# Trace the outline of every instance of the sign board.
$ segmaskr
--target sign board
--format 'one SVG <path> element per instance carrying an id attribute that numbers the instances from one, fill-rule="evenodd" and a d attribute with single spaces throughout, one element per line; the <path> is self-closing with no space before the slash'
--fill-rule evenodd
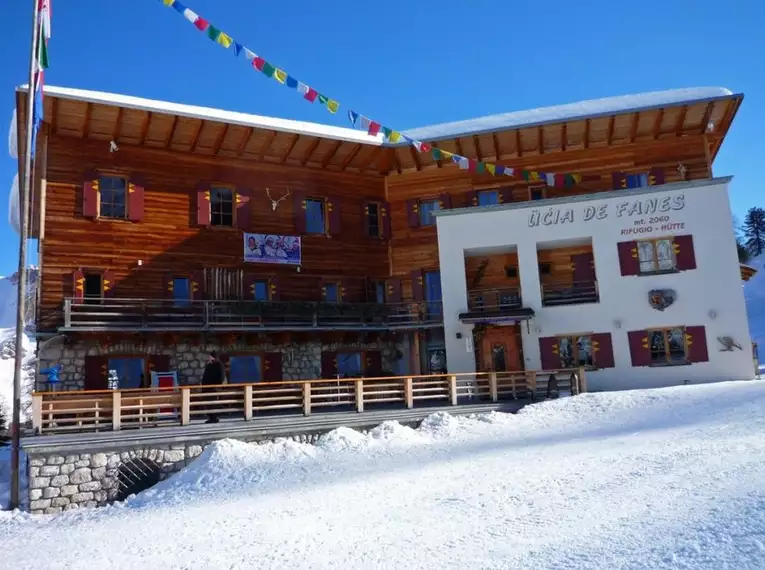
<path id="1" fill-rule="evenodd" d="M 285 236 L 273 234 L 266 234 L 244 233 L 243 238 L 244 251 L 243 256 L 245 262 L 279 264 L 300 266 L 302 259 L 301 237 L 297 236 Z"/>

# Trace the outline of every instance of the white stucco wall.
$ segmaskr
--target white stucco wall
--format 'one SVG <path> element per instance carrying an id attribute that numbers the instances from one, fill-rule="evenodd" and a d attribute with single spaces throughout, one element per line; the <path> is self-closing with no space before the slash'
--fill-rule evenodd
<path id="1" fill-rule="evenodd" d="M 736 379 L 753 378 L 752 352 L 728 196 L 728 178 L 711 180 L 670 184 L 659 187 L 520 204 L 448 211 L 437 218 L 448 368 L 450 372 L 474 372 L 474 357 L 467 349 L 464 337 L 471 335 L 472 325 L 461 324 L 457 315 L 467 310 L 464 251 L 517 246 L 523 306 L 532 308 L 536 314 L 529 327 L 521 325 L 526 370 L 541 369 L 538 338 L 576 333 L 611 333 L 616 367 L 588 373 L 590 390 L 626 389 Z M 537 259 L 537 242 L 590 239 L 592 243 L 600 295 L 600 303 L 542 308 Z M 674 326 L 705 326 L 710 362 L 668 367 L 632 367 L 627 331 Z M 689 234 L 693 236 L 697 269 L 670 274 L 646 276 L 622 276 L 618 258 L 617 242 Z M 663 312 L 651 308 L 647 300 L 650 289 L 668 289 L 677 291 L 677 301 Z M 719 336 L 730 336 L 743 346 L 743 351 L 720 352 Z M 648 215 L 637 209 L 656 199 L 658 212 Z M 622 231 L 637 227 L 642 219 L 640 234 L 626 236 Z M 670 221 L 654 222 L 660 216 L 668 216 Z M 530 223 L 538 216 L 538 226 Z"/>

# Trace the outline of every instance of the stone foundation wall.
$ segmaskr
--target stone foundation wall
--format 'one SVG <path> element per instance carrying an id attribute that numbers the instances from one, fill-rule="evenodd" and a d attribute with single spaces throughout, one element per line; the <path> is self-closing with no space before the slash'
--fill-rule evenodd
<path id="1" fill-rule="evenodd" d="M 213 342 L 204 342 L 197 345 L 182 343 L 170 347 L 159 342 L 135 342 L 131 340 L 115 342 L 103 347 L 97 340 L 79 340 L 67 343 L 61 341 L 47 345 L 38 354 L 39 370 L 60 362 L 62 369 L 57 390 L 84 390 L 84 369 L 87 356 L 108 355 L 133 356 L 147 358 L 152 355 L 166 355 L 170 357 L 170 369 L 179 372 L 179 384 L 195 384 L 200 381 L 210 352 L 214 350 L 221 354 L 255 352 L 282 352 L 282 376 L 284 380 L 302 380 L 319 378 L 321 374 L 321 352 L 328 351 L 380 350 L 383 368 L 398 374 L 408 373 L 408 366 L 401 356 L 404 350 L 402 338 L 392 340 L 351 343 L 327 343 L 316 341 L 297 344 L 275 344 L 268 342 L 253 344 L 241 342 L 232 345 Z M 38 389 L 46 389 L 46 376 L 38 375 L 37 382 Z"/>

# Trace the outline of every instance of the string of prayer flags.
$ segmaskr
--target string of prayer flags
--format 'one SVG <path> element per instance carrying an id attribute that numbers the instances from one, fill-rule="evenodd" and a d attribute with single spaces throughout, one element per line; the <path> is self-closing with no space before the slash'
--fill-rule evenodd
<path id="1" fill-rule="evenodd" d="M 527 181 L 537 181 L 556 187 L 572 186 L 580 183 L 583 179 L 582 175 L 569 173 L 550 173 L 512 168 L 469 158 L 437 148 L 429 143 L 411 138 L 380 123 L 349 109 L 348 116 L 352 125 L 365 131 L 371 136 L 376 137 L 381 133 L 389 143 L 398 143 L 402 139 L 422 154 L 431 154 L 435 161 L 450 160 L 464 170 L 476 173 L 488 173 L 495 176 L 518 176 Z M 177 0 L 161 0 L 165 6 L 171 7 L 202 32 L 219 45 L 226 49 L 232 46 L 237 57 L 243 52 L 253 68 L 265 75 L 294 90 L 306 100 L 313 104 L 316 100 L 332 114 L 337 114 L 341 104 L 293 77 L 284 70 L 273 65 L 219 29 Z"/>

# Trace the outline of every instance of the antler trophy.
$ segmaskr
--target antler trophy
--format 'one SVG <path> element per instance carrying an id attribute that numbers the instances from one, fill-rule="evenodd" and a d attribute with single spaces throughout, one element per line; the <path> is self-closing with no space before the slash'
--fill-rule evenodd
<path id="1" fill-rule="evenodd" d="M 268 198 L 271 202 L 273 212 L 274 210 L 275 212 L 279 204 L 289 196 L 290 196 L 291 192 L 287 190 L 286 194 L 276 200 L 271 197 L 270 191 L 268 187 L 266 187 L 266 193 Z"/>

